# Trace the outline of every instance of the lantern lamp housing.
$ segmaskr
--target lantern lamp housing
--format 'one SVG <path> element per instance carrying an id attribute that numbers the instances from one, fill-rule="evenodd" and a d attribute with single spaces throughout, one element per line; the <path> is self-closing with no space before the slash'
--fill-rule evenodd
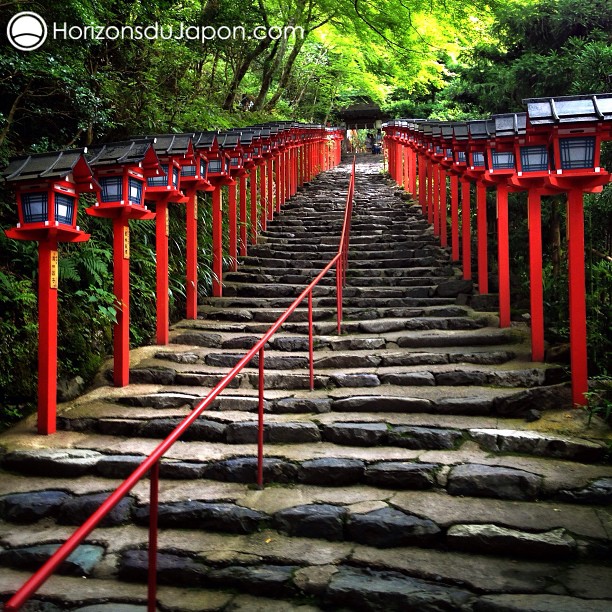
<path id="1" fill-rule="evenodd" d="M 4 180 L 15 188 L 16 192 L 18 219 L 17 227 L 6 232 L 9 237 L 21 240 L 42 240 L 52 235 L 59 241 L 75 242 L 86 240 L 90 237 L 76 226 L 78 193 L 95 191 L 99 187 L 93 176 L 92 170 L 85 158 L 86 148 L 68 151 L 47 153 L 16 158 L 12 159 L 7 168 L 1 173 Z"/>
<path id="2" fill-rule="evenodd" d="M 547 136 L 552 149 L 550 157 L 550 165 L 552 173 L 558 176 L 583 177 L 602 175 L 601 183 L 605 172 L 600 165 L 600 154 L 601 142 L 607 135 L 612 124 L 612 93 L 548 98 L 536 98 L 524 100 L 528 110 L 528 125 L 533 132 Z M 537 151 L 533 150 L 532 156 L 537 158 Z"/>

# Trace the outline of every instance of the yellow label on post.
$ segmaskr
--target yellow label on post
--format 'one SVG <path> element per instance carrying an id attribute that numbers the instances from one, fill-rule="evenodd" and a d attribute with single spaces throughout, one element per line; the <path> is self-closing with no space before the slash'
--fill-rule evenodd
<path id="1" fill-rule="evenodd" d="M 58 251 L 51 251 L 50 270 L 50 289 L 58 289 L 59 266 L 59 262 Z"/>
<path id="2" fill-rule="evenodd" d="M 169 208 L 166 208 L 165 221 L 166 219 L 166 236 L 169 237 L 170 231 L 170 221 Z"/>
<path id="3" fill-rule="evenodd" d="M 194 218 L 197 222 L 198 218 L 198 204 L 197 197 L 194 201 Z"/>
<path id="4" fill-rule="evenodd" d="M 124 233 L 124 254 L 123 252 L 124 259 L 129 259 L 130 257 L 130 237 L 129 226 L 125 225 L 123 229 Z"/>

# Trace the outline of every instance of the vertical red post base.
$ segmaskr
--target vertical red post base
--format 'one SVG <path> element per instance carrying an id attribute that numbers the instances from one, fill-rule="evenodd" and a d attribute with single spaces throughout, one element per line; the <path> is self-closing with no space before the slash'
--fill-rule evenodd
<path id="1" fill-rule="evenodd" d="M 157 316 L 156 327 L 156 341 L 158 345 L 167 345 L 169 341 L 169 292 L 168 269 L 168 213 L 168 200 L 161 200 L 156 203 L 156 312 Z"/>
<path id="2" fill-rule="evenodd" d="M 459 239 L 459 177 L 453 174 L 450 178 L 451 188 L 451 245 L 452 253 L 451 257 L 453 262 L 458 262 L 460 258 Z"/>
<path id="3" fill-rule="evenodd" d="M 117 322 L 114 326 L 114 384 L 118 387 L 123 387 L 129 385 L 129 367 L 130 363 L 129 342 L 130 307 L 129 280 L 130 239 L 128 218 L 124 215 L 113 218 L 113 252 L 114 292 L 117 303 Z"/>
<path id="4" fill-rule="evenodd" d="M 536 188 L 528 191 L 528 215 L 529 241 L 530 289 L 531 329 L 532 361 L 544 361 L 544 327 L 543 304 L 542 257 L 541 216 L 541 194 Z"/>
<path id="5" fill-rule="evenodd" d="M 214 297 L 222 297 L 222 266 L 223 262 L 222 245 L 222 204 L 221 185 L 216 185 L 212 195 L 212 223 L 213 245 L 213 275 L 212 288 Z"/>
<path id="6" fill-rule="evenodd" d="M 252 167 L 250 174 L 250 240 L 252 245 L 257 244 L 258 230 L 257 194 L 257 167 Z"/>
<path id="7" fill-rule="evenodd" d="M 240 176 L 239 189 L 239 252 L 242 257 L 247 255 L 247 182 L 246 172 Z"/>
<path id="8" fill-rule="evenodd" d="M 568 270 L 569 292 L 570 344 L 571 375 L 572 381 L 572 398 L 575 405 L 586 405 L 587 401 L 585 395 L 588 390 L 586 306 L 584 247 L 584 228 L 583 197 L 582 190 L 573 190 L 568 192 L 567 218 L 568 236 Z"/>
<path id="9" fill-rule="evenodd" d="M 499 306 L 500 328 L 510 327 L 510 281 L 509 258 L 509 236 L 508 213 L 508 189 L 505 184 L 501 183 L 497 186 L 497 206 L 498 228 L 498 258 Z"/>
<path id="10" fill-rule="evenodd" d="M 229 254 L 231 270 L 233 271 L 237 271 L 237 211 L 236 188 L 236 184 L 228 185 L 229 194 L 228 199 L 228 213 L 229 235 Z"/>
<path id="11" fill-rule="evenodd" d="M 38 344 L 38 413 L 37 430 L 39 434 L 48 435 L 56 432 L 57 361 L 57 296 L 58 290 L 57 241 L 52 238 L 39 242 L 38 248 L 39 256 L 39 278 L 38 283 L 39 305 L 38 319 L 39 323 Z"/>
<path id="12" fill-rule="evenodd" d="M 464 280 L 472 280 L 471 259 L 471 222 L 470 199 L 470 183 L 468 179 L 462 179 L 462 210 L 461 214 L 462 222 L 462 249 L 463 271 L 463 276 Z"/>
<path id="13" fill-rule="evenodd" d="M 197 192 L 194 190 L 188 194 L 188 201 L 186 205 L 186 257 L 187 261 L 186 280 L 186 315 L 187 319 L 193 320 L 197 319 L 198 281 L 197 240 L 197 220 L 198 216 L 197 207 Z"/>
<path id="14" fill-rule="evenodd" d="M 480 295 L 488 294 L 488 255 L 487 230 L 486 185 L 481 181 L 477 181 L 476 185 L 477 199 L 477 231 L 478 253 L 478 287 Z"/>

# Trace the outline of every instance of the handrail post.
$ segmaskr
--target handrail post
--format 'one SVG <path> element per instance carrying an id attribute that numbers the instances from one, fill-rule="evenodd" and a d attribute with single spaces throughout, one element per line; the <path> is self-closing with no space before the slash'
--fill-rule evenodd
<path id="1" fill-rule="evenodd" d="M 158 523 L 159 497 L 159 460 L 151 467 L 150 480 L 149 533 L 148 558 L 148 601 L 147 608 L 148 612 L 156 612 L 157 574 Z"/>
<path id="2" fill-rule="evenodd" d="M 337 310 L 337 334 L 341 336 L 342 310 L 342 295 L 343 273 L 344 266 L 343 263 L 343 259 L 344 255 L 342 254 L 338 259 L 336 265 L 336 276 Z"/>
<path id="3" fill-rule="evenodd" d="M 314 390 L 314 360 L 313 337 L 313 300 L 312 289 L 308 295 L 308 306 L 309 316 L 308 323 L 309 345 L 309 369 L 310 391 Z"/>
<path id="4" fill-rule="evenodd" d="M 263 489 L 263 456 L 264 434 L 264 352 L 264 348 L 263 345 L 259 351 L 259 387 L 258 410 L 258 454 L 257 477 L 257 485 L 259 489 Z"/>

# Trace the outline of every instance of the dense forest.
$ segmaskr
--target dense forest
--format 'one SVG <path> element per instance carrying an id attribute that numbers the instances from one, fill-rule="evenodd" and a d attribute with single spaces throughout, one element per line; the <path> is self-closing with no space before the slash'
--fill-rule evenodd
<path id="1" fill-rule="evenodd" d="M 522 98 L 608 91 L 612 90 L 612 13 L 607 0 L 380 0 L 147 0 L 50 0 L 26 2 L 0 1 L 1 31 L 18 11 L 35 11 L 48 22 L 86 28 L 158 25 L 162 30 L 188 28 L 220 34 L 203 39 L 163 38 L 49 40 L 38 50 L 24 53 L 11 47 L 3 34 L 0 62 L 0 166 L 4 167 L 11 156 L 116 140 L 133 135 L 233 127 L 275 119 L 335 122 L 339 110 L 355 102 L 374 102 L 393 117 L 452 119 L 484 117 L 496 112 L 523 111 Z M 93 238 L 81 246 L 62 246 L 60 262 L 60 378 L 66 381 L 78 375 L 89 381 L 110 349 L 111 325 L 115 315 L 112 291 L 111 224 L 82 215 L 78 222 Z M 5 424 L 29 410 L 36 396 L 36 246 L 10 240 L 0 231 L 0 418 Z M 592 372 L 605 375 L 612 356 L 612 189 L 608 186 L 601 194 L 587 197 L 586 213 L 589 327 Z M 556 198 L 544 205 L 546 317 L 551 341 L 562 344 L 567 335 L 567 281 L 565 273 L 564 200 Z M 132 274 L 132 342 L 136 345 L 148 342 L 155 329 L 155 250 L 153 222 L 133 223 Z M 514 304 L 524 307 L 528 288 L 524 196 L 516 195 L 511 203 Z M 172 209 L 171 284 L 173 317 L 183 313 L 184 275 L 184 212 L 177 206 Z M 201 205 L 201 288 L 207 292 L 210 282 L 209 207 Z M 6 187 L 0 186 L 0 229 L 12 227 L 16 220 L 14 197 Z M 240 25 L 246 36 L 222 36 Z M 612 167 L 612 154 L 605 149 L 603 166 Z"/>

